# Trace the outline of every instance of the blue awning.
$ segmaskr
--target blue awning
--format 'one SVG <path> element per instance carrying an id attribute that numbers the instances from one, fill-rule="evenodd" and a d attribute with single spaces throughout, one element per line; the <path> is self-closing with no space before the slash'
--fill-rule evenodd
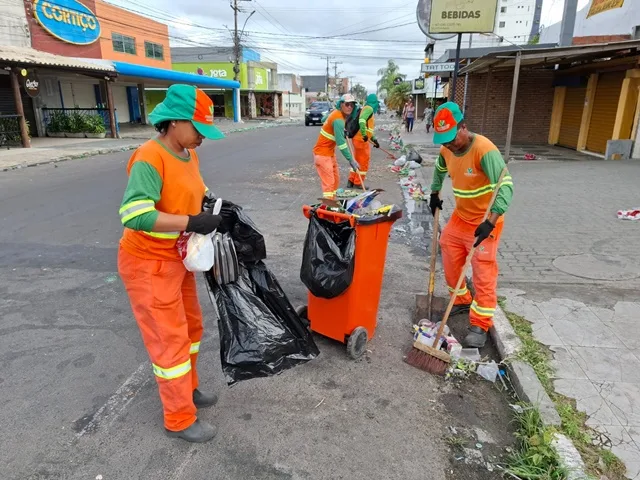
<path id="1" fill-rule="evenodd" d="M 130 76 L 160 80 L 193 85 L 201 87 L 211 87 L 229 89 L 240 88 L 240 82 L 231 80 L 227 80 L 171 70 L 114 61 L 113 64 L 118 74 Z"/>

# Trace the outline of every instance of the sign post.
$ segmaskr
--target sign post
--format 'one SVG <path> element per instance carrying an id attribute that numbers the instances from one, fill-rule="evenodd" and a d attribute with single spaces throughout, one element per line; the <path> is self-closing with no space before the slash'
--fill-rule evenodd
<path id="1" fill-rule="evenodd" d="M 449 93 L 449 101 L 455 101 L 455 93 L 459 68 L 462 33 L 492 33 L 494 29 L 498 0 L 468 0 L 464 2 L 459 2 L 448 0 L 419 0 L 417 16 L 422 29 L 429 37 L 433 34 L 457 34 L 456 58 L 453 70 L 453 76 Z M 428 13 L 428 28 L 424 24 Z"/>

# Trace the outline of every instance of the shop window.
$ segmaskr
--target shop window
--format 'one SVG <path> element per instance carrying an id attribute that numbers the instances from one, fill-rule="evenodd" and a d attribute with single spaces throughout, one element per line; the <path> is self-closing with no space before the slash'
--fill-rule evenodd
<path id="1" fill-rule="evenodd" d="M 159 60 L 164 60 L 163 49 L 162 45 L 146 41 L 145 42 L 145 53 L 146 57 Z"/>
<path id="2" fill-rule="evenodd" d="M 112 47 L 115 52 L 127 53 L 129 54 L 136 55 L 136 51 L 135 38 L 127 36 L 113 32 L 112 35 Z"/>
<path id="3" fill-rule="evenodd" d="M 502 13 L 506 13 L 507 11 L 507 7 L 501 7 L 500 12 Z"/>

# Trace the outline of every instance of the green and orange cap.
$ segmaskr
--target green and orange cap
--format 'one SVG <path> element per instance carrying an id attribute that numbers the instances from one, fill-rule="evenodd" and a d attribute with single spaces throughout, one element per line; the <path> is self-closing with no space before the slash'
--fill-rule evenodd
<path id="1" fill-rule="evenodd" d="M 454 140 L 458 131 L 458 125 L 464 118 L 459 106 L 453 102 L 447 102 L 438 107 L 435 113 L 433 122 L 434 130 L 434 136 L 433 140 L 435 144 L 445 144 Z"/>
<path id="2" fill-rule="evenodd" d="M 170 120 L 189 120 L 200 134 L 208 139 L 214 140 L 221 139 L 225 137 L 218 127 L 214 125 L 213 103 L 210 97 L 201 90 L 194 86 L 183 84 L 174 84 L 168 88 L 165 99 L 153 109 L 149 116 L 150 121 L 154 125 Z"/>

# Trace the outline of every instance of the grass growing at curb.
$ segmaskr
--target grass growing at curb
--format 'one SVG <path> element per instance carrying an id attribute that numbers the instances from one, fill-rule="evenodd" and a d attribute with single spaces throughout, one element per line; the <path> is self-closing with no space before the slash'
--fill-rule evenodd
<path id="1" fill-rule="evenodd" d="M 547 393 L 553 401 L 561 419 L 560 432 L 570 438 L 580 453 L 590 474 L 598 476 L 604 474 L 611 480 L 623 480 L 626 469 L 623 462 L 610 451 L 599 446 L 593 445 L 593 430 L 586 426 L 586 414 L 577 410 L 574 400 L 554 392 L 552 381 L 554 370 L 550 363 L 552 357 L 551 352 L 534 338 L 531 323 L 521 316 L 509 311 L 505 308 L 505 298 L 500 296 L 499 303 L 508 319 L 522 343 L 522 349 L 516 357 L 532 366 Z M 520 475 L 524 478 L 565 478 L 563 477 L 528 477 Z"/>
<path id="2" fill-rule="evenodd" d="M 518 426 L 515 434 L 518 441 L 517 450 L 509 457 L 507 471 L 518 478 L 527 479 L 562 480 L 567 479 L 567 471 L 560 466 L 557 453 L 551 444 L 553 439 L 553 429 L 544 426 L 538 409 L 529 405 L 521 404 L 524 409 L 521 413 L 517 413 L 514 419 Z"/>

